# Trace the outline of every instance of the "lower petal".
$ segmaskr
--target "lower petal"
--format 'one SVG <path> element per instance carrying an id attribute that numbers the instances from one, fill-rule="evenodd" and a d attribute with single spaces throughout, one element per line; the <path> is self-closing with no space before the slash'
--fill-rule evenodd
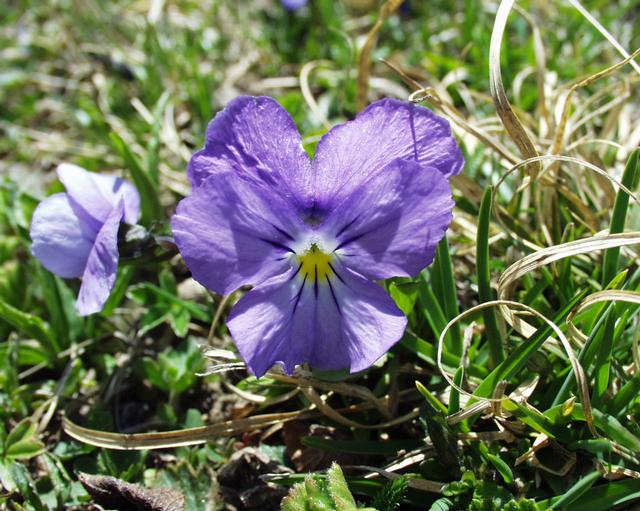
<path id="1" fill-rule="evenodd" d="M 310 363 L 314 368 L 330 370 L 348 368 L 352 373 L 364 370 L 371 366 L 401 339 L 407 323 L 407 319 L 382 287 L 347 269 L 336 265 L 337 278 L 331 278 L 331 286 L 327 285 L 318 300 L 317 326 L 319 334 Z"/>
<path id="2" fill-rule="evenodd" d="M 339 277 L 335 276 L 320 282 L 305 279 L 293 272 L 276 277 L 255 288 L 240 300 L 232 312 L 227 324 L 237 346 L 252 372 L 259 377 L 275 364 L 281 363 L 288 374 L 292 373 L 295 366 L 307 362 L 314 368 L 326 370 L 345 369 L 355 372 L 368 368 L 400 339 L 406 325 L 406 318 L 382 288 L 345 268 L 341 268 Z"/>
<path id="3" fill-rule="evenodd" d="M 119 257 L 118 250 L 118 230 L 124 214 L 122 201 L 114 208 L 103 225 L 98 234 L 88 259 L 84 273 L 81 286 L 76 305 L 77 312 L 83 316 L 99 312 L 102 310 L 114 285 L 117 274 Z"/>
<path id="4" fill-rule="evenodd" d="M 90 219 L 83 218 L 82 213 L 75 210 L 67 194 L 61 193 L 50 196 L 41 202 L 34 212 L 31 226 L 30 235 L 32 242 L 32 253 L 43 265 L 47 270 L 63 278 L 77 278 L 83 274 L 96 234 L 91 225 Z"/>

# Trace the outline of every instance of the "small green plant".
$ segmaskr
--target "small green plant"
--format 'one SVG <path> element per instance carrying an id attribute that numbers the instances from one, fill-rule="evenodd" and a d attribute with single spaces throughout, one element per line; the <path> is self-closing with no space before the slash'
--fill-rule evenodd
<path id="1" fill-rule="evenodd" d="M 282 501 L 282 511 L 350 511 L 358 509 L 365 511 L 378 511 L 374 508 L 358 508 L 354 498 L 349 490 L 342 471 L 337 464 L 333 463 L 324 479 L 310 473 L 302 483 L 295 484 L 289 494 Z"/>

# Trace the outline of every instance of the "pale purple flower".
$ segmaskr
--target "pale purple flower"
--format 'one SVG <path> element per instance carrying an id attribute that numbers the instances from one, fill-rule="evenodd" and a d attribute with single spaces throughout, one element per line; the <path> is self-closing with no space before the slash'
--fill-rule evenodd
<path id="1" fill-rule="evenodd" d="M 373 103 L 354 120 L 333 128 L 319 141 L 313 162 L 308 158 L 292 117 L 274 100 L 267 97 L 240 97 L 231 102 L 208 126 L 205 147 L 192 157 L 187 172 L 195 190 L 181 201 L 171 222 L 176 242 L 195 279 L 218 294 L 227 294 L 245 285 L 255 285 L 232 309 L 227 325 L 243 358 L 256 376 L 264 374 L 274 363 L 281 363 L 288 374 L 305 361 L 317 369 L 349 369 L 352 373 L 369 367 L 402 337 L 407 320 L 383 288 L 373 281 L 398 276 L 414 276 L 433 261 L 435 249 L 451 221 L 453 202 L 448 178 L 462 171 L 463 157 L 446 121 L 425 108 L 390 98 Z"/>
<path id="2" fill-rule="evenodd" d="M 31 227 L 32 253 L 49 271 L 63 278 L 83 278 L 76 305 L 79 314 L 86 315 L 101 311 L 115 283 L 118 265 L 118 232 L 121 222 L 135 225 L 140 215 L 140 199 L 137 191 L 131 183 L 120 178 L 89 172 L 75 165 L 61 164 L 57 169 L 58 176 L 68 192 L 55 194 L 42 201 L 34 212 Z"/>
<path id="3" fill-rule="evenodd" d="M 288 10 L 294 11 L 299 9 L 307 5 L 308 1 L 309 0 L 281 0 L 282 5 Z"/>

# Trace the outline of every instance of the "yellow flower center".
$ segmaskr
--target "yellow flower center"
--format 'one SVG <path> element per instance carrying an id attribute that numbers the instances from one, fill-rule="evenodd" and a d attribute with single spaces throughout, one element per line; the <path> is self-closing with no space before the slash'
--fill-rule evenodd
<path id="1" fill-rule="evenodd" d="M 301 274 L 304 275 L 313 282 L 317 279 L 322 280 L 326 279 L 332 272 L 331 263 L 331 256 L 321 251 L 316 244 L 312 244 L 311 248 L 303 255 L 299 256 L 298 259 L 301 266 L 300 269 Z"/>

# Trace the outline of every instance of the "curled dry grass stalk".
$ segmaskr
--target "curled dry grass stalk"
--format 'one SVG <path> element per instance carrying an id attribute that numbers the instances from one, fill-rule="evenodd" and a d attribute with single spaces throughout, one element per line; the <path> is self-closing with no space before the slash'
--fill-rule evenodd
<path id="1" fill-rule="evenodd" d="M 438 386 L 429 405 L 445 416 L 447 425 L 455 429 L 455 445 L 499 445 L 490 454 L 510 453 L 512 427 L 522 439 L 534 435 L 539 441 L 517 459 L 526 460 L 557 434 L 549 417 L 570 417 L 573 430 L 586 421 L 585 435 L 598 436 L 625 460 L 632 460 L 636 431 L 629 407 L 637 392 L 639 365 L 637 308 L 640 303 L 637 278 L 625 276 L 618 282 L 598 277 L 603 253 L 625 247 L 623 263 L 632 270 L 637 269 L 638 224 L 622 232 L 611 229 L 615 194 L 626 194 L 632 203 L 621 213 L 630 220 L 638 202 L 635 188 L 622 178 L 624 163 L 640 141 L 640 130 L 633 122 L 640 114 L 637 102 L 638 54 L 613 41 L 618 56 L 607 51 L 613 36 L 599 22 L 601 69 L 562 83 L 547 44 L 546 18 L 560 15 L 553 6 L 529 9 L 504 0 L 497 7 L 482 5 L 477 14 L 495 16 L 489 45 L 488 88 L 473 90 L 480 68 L 464 69 L 465 47 L 459 56 L 461 64 L 440 80 L 390 54 L 385 58 L 393 73 L 370 62 L 376 44 L 401 1 L 386 1 L 376 17 L 360 18 L 345 28 L 347 39 L 364 41 L 357 63 L 356 110 L 361 110 L 371 94 L 398 93 L 399 85 L 388 80 L 398 75 L 408 88 L 399 91 L 415 103 L 425 102 L 449 119 L 467 149 L 468 168 L 475 173 L 474 180 L 462 175 L 452 181 L 461 204 L 452 227 L 452 257 L 462 313 L 454 317 L 419 311 L 427 319 L 437 348 L 424 341 L 410 363 L 385 369 L 383 391 L 371 391 L 372 379 L 330 383 L 303 370 L 293 378 L 274 371 L 261 383 L 236 380 L 245 366 L 231 353 L 209 348 L 209 355 L 225 360 L 211 370 L 224 388 L 252 405 L 250 417 L 219 421 L 207 426 L 155 433 L 117 434 L 85 428 L 65 418 L 62 426 L 72 438 L 104 448 L 134 450 L 194 445 L 298 420 L 331 423 L 352 430 L 415 432 L 421 397 L 412 385 L 404 389 L 396 376 L 437 381 L 433 370 L 438 367 L 449 386 Z M 101 126 L 118 134 L 135 158 L 146 159 L 147 130 L 157 124 L 160 144 L 159 167 L 162 203 L 167 206 L 189 191 L 182 170 L 211 112 L 211 103 L 200 98 L 198 90 L 186 94 L 179 84 L 188 81 L 209 92 L 215 87 L 190 69 L 211 71 L 206 62 L 171 63 L 169 51 L 158 55 L 158 63 L 167 60 L 179 70 L 160 86 L 172 89 L 160 114 L 153 105 L 160 96 L 133 89 L 133 99 L 125 98 L 138 117 L 132 122 L 123 122 L 117 91 L 105 70 L 94 71 L 83 59 L 88 52 L 99 53 L 101 45 L 85 46 L 70 38 L 64 45 L 79 64 L 71 66 L 71 78 L 59 84 L 54 74 L 69 64 L 62 58 L 32 80 L 46 92 L 64 86 L 66 93 L 93 96 Z M 343 78 L 340 64 L 315 55 L 286 75 L 261 80 L 260 71 L 266 55 L 247 50 L 247 43 L 229 35 L 234 23 L 217 23 L 215 30 L 230 41 L 221 64 L 223 76 L 216 78 L 220 97 L 229 98 L 240 92 L 262 93 L 299 91 L 311 114 L 307 125 L 326 129 L 334 122 L 335 112 L 326 106 L 337 102 L 331 90 Z M 51 122 L 72 126 L 62 138 L 53 130 L 3 120 L 0 126 L 47 161 L 82 157 L 110 168 L 123 165 L 102 131 L 94 137 L 69 120 L 74 115 L 55 101 L 46 105 Z M 486 228 L 488 296 L 494 291 L 497 299 L 476 298 L 473 284 L 475 244 L 480 230 L 474 213 L 484 194 L 483 184 L 495 185 L 489 201 L 492 217 Z M 499 65 L 505 53 L 512 65 L 511 27 L 523 17 L 532 37 L 533 59 L 527 69 L 515 70 Z M 496 315 L 495 339 L 506 348 L 506 361 L 484 361 L 488 324 L 470 322 L 479 311 Z M 365 466 L 361 469 L 390 478 L 425 460 L 425 452 L 397 456 L 382 469 Z M 520 379 L 519 372 L 536 373 L 535 366 L 527 368 L 537 350 L 545 350 L 543 358 L 568 379 L 561 387 L 541 370 L 535 378 Z M 631 336 L 629 357 L 614 361 L 613 347 L 597 337 L 607 330 L 607 314 L 614 318 L 611 339 Z M 223 346 L 228 340 L 221 325 L 232 296 L 217 302 L 208 345 Z M 41 428 L 50 423 L 68 374 L 65 370 L 53 394 L 38 410 Z M 236 13 L 224 3 L 220 19 L 241 21 L 247 41 L 257 37 L 248 20 L 255 12 Z M 137 10 L 161 30 L 163 2 L 139 3 Z M 450 330 L 464 325 L 466 353 L 460 358 L 448 349 Z M 637 476 L 638 471 L 613 464 L 606 466 L 593 457 L 608 477 Z M 194 27 L 194 13 L 171 11 L 175 25 Z M 106 45 L 127 49 L 129 35 L 115 30 Z M 474 421 L 483 416 L 491 419 L 497 431 L 471 431 Z M 430 492 L 442 490 L 425 479 L 410 478 L 411 487 Z M 534 79 L 536 92 L 534 104 L 524 105 L 527 81 Z M 131 50 L 126 61 L 137 67 L 145 61 L 139 50 Z M 23 373 L 23 381 L 48 366 L 43 363 Z M 577 399 L 571 396 L 573 379 L 577 380 Z M 553 400 L 542 394 L 560 388 Z M 64 350 L 58 358 L 68 357 L 73 350 Z M 162 45 L 172 45 L 171 37 L 163 38 Z M 570 0 L 584 15 L 583 5 Z M 488 467 L 492 458 L 481 454 Z M 521 25 L 517 41 L 523 44 Z M 267 414 L 266 406 L 280 411 Z"/>
<path id="2" fill-rule="evenodd" d="M 458 322 L 484 309 L 497 307 L 503 321 L 526 338 L 530 338 L 540 330 L 522 318 L 523 311 L 547 324 L 564 349 L 578 382 L 578 390 L 589 430 L 596 437 L 600 436 L 595 426 L 589 391 L 589 377 L 561 328 L 547 317 L 528 305 L 513 300 L 521 279 L 557 261 L 579 255 L 597 254 L 611 248 L 634 247 L 640 242 L 640 232 L 608 234 L 596 233 L 600 221 L 593 213 L 593 200 L 604 210 L 607 197 L 582 192 L 590 178 L 576 179 L 575 169 L 561 164 L 570 163 L 590 170 L 603 179 L 599 183 L 611 184 L 615 190 L 628 195 L 636 204 L 640 204 L 636 194 L 610 173 L 575 151 L 583 144 L 607 144 L 620 150 L 620 159 L 634 150 L 633 146 L 626 148 L 614 141 L 582 135 L 582 139 L 570 140 L 583 128 L 596 118 L 595 112 L 582 111 L 582 118 L 571 115 L 575 111 L 580 111 L 574 93 L 617 72 L 629 64 L 637 71 L 638 66 L 634 59 L 640 54 L 640 48 L 629 55 L 597 21 L 598 28 L 626 58 L 572 84 L 567 89 L 547 96 L 545 58 L 539 29 L 529 14 L 518 9 L 532 26 L 535 52 L 538 90 L 538 111 L 545 124 L 539 142 L 519 119 L 507 98 L 500 67 L 500 50 L 510 12 L 515 2 L 505 0 L 498 7 L 491 39 L 490 60 L 491 95 L 505 132 L 522 155 L 522 159 L 515 158 L 509 147 L 468 119 L 462 119 L 459 113 L 439 97 L 436 87 L 425 87 L 407 76 L 393 64 L 386 62 L 414 91 L 409 100 L 417 102 L 428 101 L 439 109 L 460 128 L 494 150 L 511 168 L 501 174 L 495 186 L 496 190 L 520 169 L 528 170 L 520 186 L 515 189 L 511 201 L 520 200 L 529 188 L 536 188 L 536 192 L 524 197 L 538 213 L 538 239 L 530 231 L 518 233 L 503 220 L 503 216 L 512 217 L 513 211 L 501 205 L 499 192 L 492 195 L 493 209 L 502 231 L 522 246 L 535 252 L 515 262 L 499 276 L 496 287 L 499 300 L 486 302 L 470 308 L 449 321 L 440 333 L 436 364 L 453 390 L 470 398 L 468 408 L 448 417 L 455 422 L 487 408 L 484 403 L 500 403 L 505 399 L 500 391 L 498 397 L 479 396 L 462 388 L 453 378 L 454 367 L 445 370 L 442 358 L 448 331 Z M 640 304 L 640 294 L 636 291 L 612 290 L 593 290 L 571 309 L 566 319 L 566 326 L 571 340 L 580 348 L 589 338 L 574 325 L 575 318 L 595 304 L 613 301 Z M 552 231 L 553 213 L 548 208 L 550 202 L 557 202 L 558 193 L 574 207 L 574 216 L 595 235 L 557 245 L 553 240 Z M 629 96 L 624 94 L 597 109 L 597 115 L 603 115 L 628 100 Z M 625 86 L 634 86 L 638 77 L 622 77 Z M 593 23 L 593 19 L 578 2 L 571 2 Z M 606 124 L 610 130 L 620 110 L 613 113 Z M 638 104 L 630 104 L 630 110 L 638 112 Z M 638 250 L 633 250 L 630 256 L 635 257 Z M 550 112 L 560 113 L 554 119 Z"/>

